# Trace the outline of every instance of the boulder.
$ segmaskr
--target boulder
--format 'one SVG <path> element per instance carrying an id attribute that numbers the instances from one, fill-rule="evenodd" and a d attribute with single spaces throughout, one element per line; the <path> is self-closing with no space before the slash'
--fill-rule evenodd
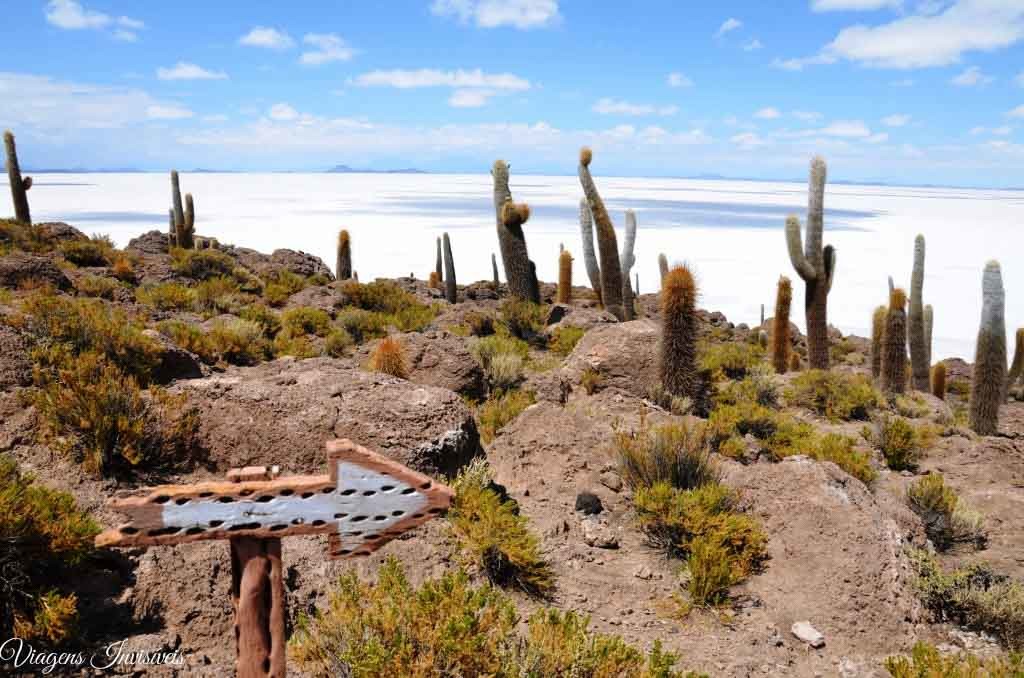
<path id="1" fill-rule="evenodd" d="M 429 330 L 422 333 L 406 333 L 397 336 L 403 347 L 409 370 L 409 380 L 415 383 L 443 388 L 469 397 L 482 397 L 484 393 L 484 376 L 482 367 L 469 351 L 465 340 L 444 330 Z M 356 355 L 358 363 L 366 364 L 378 342 L 373 342 L 360 347 Z"/>
<path id="2" fill-rule="evenodd" d="M 179 379 L 196 379 L 207 375 L 209 371 L 201 362 L 198 356 L 174 344 L 171 340 L 155 330 L 147 329 L 142 332 L 155 342 L 160 348 L 159 356 L 160 360 L 152 375 L 154 381 L 159 384 L 166 384 Z"/>
<path id="3" fill-rule="evenodd" d="M 72 288 L 72 283 L 51 258 L 20 252 L 14 252 L 0 258 L 0 287 L 15 288 L 24 283 L 33 282 L 47 283 L 61 290 L 68 290 Z"/>
<path id="4" fill-rule="evenodd" d="M 126 248 L 127 251 L 142 255 L 156 255 L 169 253 L 169 245 L 168 234 L 157 230 L 153 230 L 130 240 Z"/>
<path id="5" fill-rule="evenodd" d="M 334 276 L 326 264 L 318 257 L 304 252 L 287 249 L 277 249 L 271 254 L 270 259 L 271 264 L 283 269 L 304 277 L 316 275 L 323 275 L 333 280 Z"/>
<path id="6" fill-rule="evenodd" d="M 224 470 L 234 467 L 278 464 L 288 473 L 323 473 L 325 441 L 345 437 L 427 474 L 451 475 L 481 452 L 477 430 L 471 411 L 454 392 L 360 369 L 348 363 L 327 358 L 300 360 L 286 358 L 248 368 L 230 368 L 220 375 L 177 383 L 171 391 L 185 394 L 200 411 L 200 438 L 217 468 Z"/>
<path id="7" fill-rule="evenodd" d="M 32 364 L 28 357 L 29 345 L 23 336 L 15 329 L 7 325 L 0 323 L 0 392 L 16 387 L 30 385 L 32 380 Z"/>
<path id="8" fill-rule="evenodd" d="M 45 222 L 33 224 L 41 236 L 52 241 L 58 241 L 83 240 L 88 239 L 85 233 L 74 227 L 64 222 Z"/>
<path id="9" fill-rule="evenodd" d="M 587 369 L 597 372 L 601 378 L 601 389 L 622 391 L 641 398 L 646 397 L 649 387 L 658 380 L 658 351 L 660 332 L 657 324 L 645 319 L 621 323 L 599 324 L 585 334 L 565 362 L 561 370 L 562 377 L 574 385 L 578 385 L 583 374 Z"/>
<path id="10" fill-rule="evenodd" d="M 333 317 L 339 309 L 346 305 L 348 297 L 340 291 L 328 286 L 309 286 L 290 296 L 285 305 L 286 309 L 298 307 L 312 307 L 325 311 Z"/>

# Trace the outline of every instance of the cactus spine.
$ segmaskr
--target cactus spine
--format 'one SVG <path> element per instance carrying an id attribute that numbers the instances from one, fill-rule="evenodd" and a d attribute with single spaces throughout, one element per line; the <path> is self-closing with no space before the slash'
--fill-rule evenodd
<path id="1" fill-rule="evenodd" d="M 932 368 L 930 385 L 932 395 L 941 400 L 945 400 L 946 390 L 946 368 L 944 363 L 938 363 Z"/>
<path id="2" fill-rule="evenodd" d="M 792 296 L 792 287 L 790 279 L 785 276 L 780 276 L 777 286 L 777 293 L 771 341 L 772 341 L 772 362 L 777 373 L 781 374 L 786 372 L 789 366 L 790 336 L 790 312 Z"/>
<path id="3" fill-rule="evenodd" d="M 907 358 L 906 351 L 907 321 L 905 308 L 906 304 L 906 292 L 901 288 L 894 288 L 890 298 L 882 341 L 881 385 L 884 392 L 888 394 L 897 394 L 905 392 L 907 380 L 906 366 Z"/>
<path id="4" fill-rule="evenodd" d="M 666 392 L 679 397 L 695 397 L 698 385 L 698 378 L 696 364 L 696 346 L 699 329 L 696 313 L 697 286 L 691 271 L 684 266 L 676 266 L 666 276 L 661 297 L 661 304 L 663 328 L 661 341 L 660 374 L 663 388 Z"/>
<path id="5" fill-rule="evenodd" d="M 928 391 L 930 379 L 929 351 L 926 338 L 924 308 L 922 299 L 924 275 L 925 245 L 924 235 L 919 234 L 915 237 L 913 271 L 912 273 L 908 319 L 909 326 L 908 330 L 912 379 L 913 389 L 920 391 Z"/>
<path id="6" fill-rule="evenodd" d="M 623 320 L 625 316 L 622 298 L 623 282 L 616 236 L 613 225 L 591 175 L 589 165 L 592 159 L 592 151 L 588 148 L 583 148 L 580 153 L 580 161 L 578 169 L 579 178 L 597 231 L 598 249 L 600 257 L 602 300 L 605 308 L 619 320 Z"/>
<path id="7" fill-rule="evenodd" d="M 535 295 L 536 281 L 531 275 L 531 267 L 522 226 L 529 219 L 529 209 L 525 204 L 517 205 L 513 204 L 509 186 L 509 166 L 502 160 L 496 160 L 492 168 L 493 194 L 500 251 L 502 256 L 506 279 L 509 290 L 512 295 L 521 299 L 539 303 L 539 294 Z M 506 205 L 512 205 L 512 209 L 507 209 Z"/>
<path id="8" fill-rule="evenodd" d="M 1020 328 L 1016 331 L 1015 338 L 1015 348 L 1013 360 L 1011 366 L 1006 383 L 1006 391 L 1008 396 L 1010 390 L 1021 377 L 1024 372 L 1024 328 Z"/>
<path id="9" fill-rule="evenodd" d="M 346 280 L 351 278 L 352 271 L 351 248 L 351 241 L 349 232 L 345 229 L 339 231 L 337 244 L 336 261 L 336 276 L 337 280 Z"/>
<path id="10" fill-rule="evenodd" d="M 623 281 L 623 286 L 622 290 L 624 311 L 626 320 L 631 320 L 635 318 L 634 293 L 630 278 L 630 273 L 635 263 L 634 251 L 636 236 L 636 217 L 633 210 L 629 209 L 625 211 L 625 234 L 620 259 Z"/>
<path id="11" fill-rule="evenodd" d="M 439 280 L 443 278 L 443 264 L 442 245 L 442 241 L 439 236 L 436 240 L 436 254 L 435 271 L 437 274 Z"/>
<path id="12" fill-rule="evenodd" d="M 809 195 L 806 231 L 806 247 L 801 243 L 801 229 L 799 221 L 794 215 L 786 220 L 785 232 L 790 259 L 795 270 L 805 282 L 805 307 L 809 364 L 812 369 L 829 369 L 829 345 L 827 319 L 827 299 L 832 285 L 837 253 L 831 245 L 823 247 L 823 201 L 827 170 L 824 159 L 816 156 L 811 163 L 809 182 Z"/>
<path id="13" fill-rule="evenodd" d="M 557 294 L 557 301 L 561 304 L 570 304 L 572 295 L 572 266 L 573 258 L 568 250 L 563 250 L 559 257 L 559 274 Z"/>
<path id="14" fill-rule="evenodd" d="M 989 261 L 984 269 L 982 286 L 983 306 L 977 339 L 973 375 L 969 403 L 969 421 L 971 429 L 980 435 L 992 435 L 997 432 L 999 408 L 1005 397 L 1006 366 L 1007 354 L 1005 326 L 1005 297 L 1000 266 L 997 261 Z"/>
<path id="15" fill-rule="evenodd" d="M 442 235 L 445 274 L 444 278 L 445 288 L 445 297 L 448 302 L 454 304 L 457 302 L 457 288 L 453 258 L 448 234 L 446 232 Z"/>
<path id="16" fill-rule="evenodd" d="M 585 267 L 592 288 L 600 301 L 601 297 L 601 274 L 594 249 L 592 216 L 586 198 L 581 198 L 579 205 L 579 218 Z"/>
<path id="17" fill-rule="evenodd" d="M 882 344 L 887 313 L 887 306 L 878 306 L 873 313 L 872 322 L 871 353 L 871 362 L 872 378 L 879 379 L 881 375 L 882 353 Z"/>
<path id="18" fill-rule="evenodd" d="M 15 220 L 25 224 L 31 224 L 31 219 L 27 194 L 32 185 L 32 177 L 22 177 L 18 162 L 14 134 L 8 129 L 4 134 L 4 142 L 6 154 L 6 165 L 15 213 Z"/>
<path id="19" fill-rule="evenodd" d="M 496 257 L 493 252 L 491 256 L 493 283 L 494 292 L 498 292 L 500 284 L 498 269 L 496 261 Z"/>

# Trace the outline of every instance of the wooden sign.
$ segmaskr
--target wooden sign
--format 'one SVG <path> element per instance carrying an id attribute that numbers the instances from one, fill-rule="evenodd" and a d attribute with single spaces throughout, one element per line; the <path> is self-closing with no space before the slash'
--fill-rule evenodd
<path id="1" fill-rule="evenodd" d="M 236 671 L 238 678 L 282 678 L 286 675 L 285 607 L 280 538 L 293 535 L 328 534 L 330 557 L 365 556 L 404 532 L 448 510 L 453 496 L 452 489 L 346 439 L 327 442 L 328 471 L 327 475 L 280 477 L 278 467 L 250 467 L 228 471 L 227 481 L 204 482 L 191 485 L 168 485 L 142 490 L 138 495 L 110 500 L 109 505 L 129 516 L 129 521 L 96 537 L 97 547 L 138 547 L 179 544 L 214 539 L 229 539 L 231 547 L 232 577 L 231 596 L 235 611 Z"/>
<path id="2" fill-rule="evenodd" d="M 281 537 L 309 534 L 329 534 L 329 555 L 336 557 L 367 555 L 395 537 L 445 511 L 451 503 L 452 490 L 434 480 L 345 439 L 328 442 L 328 475 L 281 477 L 265 480 L 246 479 L 265 472 L 262 468 L 232 470 L 227 482 L 204 482 L 191 485 L 168 485 L 147 489 L 143 495 L 110 500 L 109 505 L 129 516 L 129 521 L 96 537 L 97 546 L 124 547 L 177 544 L 203 540 L 243 537 Z"/>

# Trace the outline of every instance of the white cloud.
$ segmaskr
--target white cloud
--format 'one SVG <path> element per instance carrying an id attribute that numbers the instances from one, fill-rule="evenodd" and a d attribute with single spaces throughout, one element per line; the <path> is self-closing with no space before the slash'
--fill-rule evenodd
<path id="1" fill-rule="evenodd" d="M 1015 108 L 1006 114 L 1011 117 L 1015 117 L 1024 118 L 1024 105 L 1020 105 Z"/>
<path id="2" fill-rule="evenodd" d="M 1010 135 L 1013 131 L 1013 127 L 1006 125 L 990 129 L 991 134 L 999 136 L 1005 136 Z"/>
<path id="3" fill-rule="evenodd" d="M 647 104 L 636 104 L 610 98 L 601 98 L 592 106 L 592 111 L 605 115 L 623 115 L 634 116 L 655 115 L 666 116 L 675 115 L 678 111 L 678 106 L 667 106 L 659 107 Z"/>
<path id="4" fill-rule="evenodd" d="M 734 18 L 731 17 L 724 21 L 716 32 L 714 37 L 719 37 L 742 26 L 742 22 Z"/>
<path id="5" fill-rule="evenodd" d="M 345 41 L 335 34 L 317 34 L 311 33 L 304 36 L 303 43 L 314 46 L 317 50 L 303 52 L 300 58 L 300 62 L 307 65 L 317 65 L 337 61 L 349 61 L 356 51 L 345 43 Z"/>
<path id="6" fill-rule="evenodd" d="M 792 116 L 804 122 L 814 122 L 822 118 L 822 113 L 811 111 L 806 111 L 796 110 L 791 112 Z"/>
<path id="7" fill-rule="evenodd" d="M 756 133 L 750 132 L 744 132 L 746 133 L 737 134 L 730 138 L 730 142 L 738 146 L 742 149 L 751 149 L 766 145 L 768 142 L 760 137 Z"/>
<path id="8" fill-rule="evenodd" d="M 157 69 L 157 77 L 161 80 L 218 80 L 227 79 L 228 76 L 224 72 L 207 70 L 195 64 L 187 62 L 179 61 L 174 67 L 168 68 L 161 67 Z"/>
<path id="9" fill-rule="evenodd" d="M 122 29 L 115 29 L 112 33 L 112 35 L 116 40 L 124 42 L 130 42 L 135 43 L 138 39 L 138 35 L 134 31 Z"/>
<path id="10" fill-rule="evenodd" d="M 481 28 L 494 28 L 504 26 L 509 26 L 522 30 L 547 27 L 556 24 L 560 19 L 558 0 L 434 0 L 431 6 L 431 12 L 438 16 L 455 16 L 460 23 L 467 24 L 471 23 Z"/>
<path id="11" fill-rule="evenodd" d="M 776 108 L 772 107 L 766 107 L 759 110 L 754 113 L 754 117 L 760 119 L 775 119 L 779 118 L 781 114 Z"/>
<path id="12" fill-rule="evenodd" d="M 530 81 L 510 73 L 487 74 L 480 69 L 447 71 L 431 69 L 408 70 L 396 69 L 394 70 L 376 70 L 359 75 L 353 80 L 353 84 L 361 86 L 383 86 L 403 89 L 433 87 L 448 87 L 460 89 L 489 89 L 511 91 L 530 90 Z"/>
<path id="13" fill-rule="evenodd" d="M 238 39 L 238 43 L 241 45 L 271 49 L 281 50 L 290 48 L 294 46 L 294 40 L 285 32 L 269 27 L 257 26 L 252 29 L 245 35 Z"/>
<path id="14" fill-rule="evenodd" d="M 146 116 L 151 119 L 158 120 L 171 120 L 191 118 L 195 114 L 190 110 L 177 104 L 169 104 L 165 105 L 155 104 L 146 107 Z"/>
<path id="15" fill-rule="evenodd" d="M 143 21 L 124 16 L 120 16 L 117 20 L 117 24 L 125 29 L 136 30 L 143 30 L 146 26 Z"/>
<path id="16" fill-rule="evenodd" d="M 816 12 L 841 11 L 866 11 L 884 9 L 900 9 L 903 3 L 902 0 L 812 0 L 811 9 Z"/>
<path id="17" fill-rule="evenodd" d="M 773 67 L 791 71 L 802 71 L 806 66 L 813 65 L 831 64 L 836 61 L 835 57 L 825 54 L 821 54 L 810 57 L 802 58 L 794 58 L 783 60 L 777 58 L 773 60 L 772 65 Z"/>
<path id="18" fill-rule="evenodd" d="M 877 133 L 871 135 L 865 139 L 865 142 L 872 144 L 877 144 L 887 142 L 890 136 L 886 133 Z"/>
<path id="19" fill-rule="evenodd" d="M 763 48 L 763 44 L 759 41 L 761 40 L 755 38 L 749 42 L 743 45 L 742 48 L 745 51 L 754 51 Z"/>
<path id="20" fill-rule="evenodd" d="M 859 120 L 839 120 L 832 123 L 821 130 L 817 133 L 829 136 L 848 138 L 865 138 L 871 136 L 871 132 L 863 122 Z"/>
<path id="21" fill-rule="evenodd" d="M 299 112 L 287 103 L 282 102 L 280 103 L 276 103 L 270 107 L 267 114 L 272 120 L 283 121 L 289 121 L 299 118 Z"/>
<path id="22" fill-rule="evenodd" d="M 979 67 L 973 66 L 968 68 L 950 80 L 950 83 L 956 86 L 967 87 L 983 84 L 987 84 L 993 81 L 993 77 L 984 75 Z"/>
<path id="23" fill-rule="evenodd" d="M 667 82 L 670 87 L 690 87 L 694 84 L 691 79 L 685 75 L 679 72 L 670 72 L 667 78 Z"/>
<path id="24" fill-rule="evenodd" d="M 91 29 L 102 29 L 111 23 L 111 17 L 100 12 L 85 9 L 80 3 L 74 0 L 49 0 L 46 11 L 46 19 L 48 23 L 59 28 L 68 30 Z"/>
<path id="25" fill-rule="evenodd" d="M 492 90 L 478 89 L 456 89 L 448 99 L 448 105 L 457 108 L 474 108 L 481 107 L 487 104 L 491 98 L 497 93 Z"/>
<path id="26" fill-rule="evenodd" d="M 884 125 L 891 127 L 903 127 L 910 121 L 911 117 L 909 114 L 891 114 L 881 119 Z"/>

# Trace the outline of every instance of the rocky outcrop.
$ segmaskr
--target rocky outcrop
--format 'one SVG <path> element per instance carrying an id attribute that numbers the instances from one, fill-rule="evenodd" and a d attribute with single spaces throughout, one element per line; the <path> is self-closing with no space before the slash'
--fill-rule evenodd
<path id="1" fill-rule="evenodd" d="M 200 378 L 209 374 L 209 369 L 204 366 L 196 355 L 184 349 L 177 346 L 162 334 L 154 330 L 147 330 L 142 331 L 159 347 L 159 362 L 153 372 L 152 376 L 154 381 L 159 384 L 166 384 L 179 379 L 193 379 Z"/>
<path id="2" fill-rule="evenodd" d="M 601 390 L 613 389 L 640 397 L 646 397 L 650 386 L 657 382 L 658 374 L 658 345 L 660 338 L 660 330 L 654 322 L 645 319 L 622 323 L 599 324 L 585 334 L 561 368 L 560 376 L 577 388 L 584 372 L 589 370 L 599 374 Z M 562 321 L 568 324 L 575 312 Z"/>
<path id="3" fill-rule="evenodd" d="M 482 368 L 469 351 L 465 342 L 461 338 L 444 331 L 423 333 L 409 333 L 400 335 L 410 370 L 409 379 L 416 383 L 444 388 L 469 397 L 481 397 L 484 393 L 484 377 Z"/>
<path id="4" fill-rule="evenodd" d="M 325 441 L 346 437 L 424 473 L 450 475 L 481 452 L 477 430 L 470 410 L 454 392 L 372 372 L 329 358 L 298 360 L 286 358 L 249 368 L 231 368 L 222 374 L 176 384 L 171 391 L 187 394 L 189 402 L 199 408 L 201 440 L 218 470 L 249 465 L 279 464 L 287 473 L 323 473 Z"/>
<path id="5" fill-rule="evenodd" d="M 226 253 L 234 257 L 245 267 L 259 274 L 263 275 L 284 270 L 305 277 L 316 275 L 323 275 L 330 280 L 335 280 L 332 272 L 320 258 L 304 252 L 287 249 L 277 249 L 270 256 L 247 248 L 230 246 L 223 249 Z"/>
<path id="6" fill-rule="evenodd" d="M 29 385 L 32 380 L 32 366 L 28 356 L 29 344 L 19 332 L 7 325 L 0 323 L 0 392 L 16 387 Z"/>
<path id="7" fill-rule="evenodd" d="M 347 297 L 340 291 L 327 286 L 310 286 L 290 296 L 285 305 L 285 308 L 306 307 L 312 307 L 325 311 L 333 317 L 339 309 L 347 303 Z"/>
<path id="8" fill-rule="evenodd" d="M 45 238 L 54 241 L 84 240 L 88 238 L 85 233 L 74 227 L 64 222 L 45 222 L 33 224 L 40 235 Z"/>
<path id="9" fill-rule="evenodd" d="M 23 284 L 35 284 L 39 283 L 48 284 L 60 290 L 69 290 L 73 285 L 51 258 L 19 252 L 14 252 L 0 258 L 0 287 L 16 288 Z"/>
<path id="10" fill-rule="evenodd" d="M 168 234 L 157 230 L 152 230 L 129 241 L 126 250 L 140 255 L 153 255 L 168 254 L 169 250 L 169 243 Z"/>

